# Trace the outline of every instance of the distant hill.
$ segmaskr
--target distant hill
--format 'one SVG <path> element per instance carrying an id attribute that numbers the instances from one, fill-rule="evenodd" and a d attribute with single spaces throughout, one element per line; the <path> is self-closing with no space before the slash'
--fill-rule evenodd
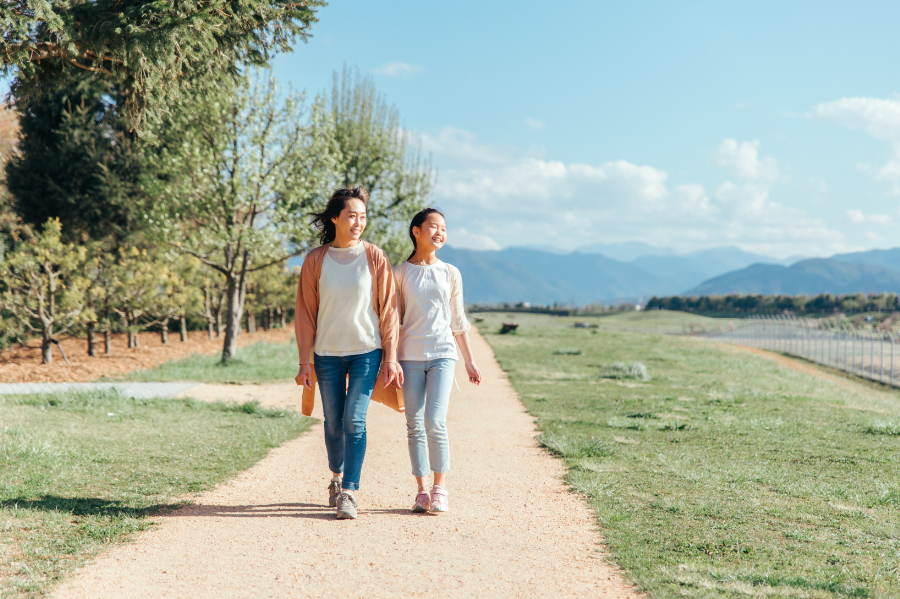
<path id="1" fill-rule="evenodd" d="M 671 286 L 681 290 L 690 289 L 711 278 L 731 271 L 741 269 L 758 262 L 777 263 L 777 259 L 744 251 L 737 247 L 723 246 L 695 252 L 681 256 L 645 256 L 635 259 L 632 263 L 654 274 Z"/>
<path id="2" fill-rule="evenodd" d="M 665 256 L 676 255 L 675 249 L 665 247 L 657 247 L 646 243 L 635 241 L 628 242 L 606 243 L 596 243 L 581 247 L 577 251 L 578 253 L 591 254 L 601 254 L 612 259 L 625 262 L 629 262 L 641 257 L 648 256 Z"/>
<path id="3" fill-rule="evenodd" d="M 736 293 L 755 294 L 786 294 L 793 295 L 804 294 L 813 295 L 822 293 L 845 294 L 860 292 L 900 292 L 900 270 L 875 264 L 820 258 L 805 260 L 789 266 L 770 264 L 757 264 L 712 278 L 680 295 L 704 295 Z"/>
<path id="4" fill-rule="evenodd" d="M 889 268 L 900 270 L 900 247 L 882 250 L 880 249 L 861 252 L 838 254 L 830 257 L 831 260 L 835 260 L 840 262 L 870 264 L 882 266 Z"/>
<path id="5" fill-rule="evenodd" d="M 678 292 L 678 288 L 671 286 L 654 275 L 636 266 L 611 259 L 598 254 L 571 253 L 563 256 L 543 251 L 525 248 L 510 248 L 494 251 L 483 251 L 446 247 L 438 252 L 441 259 L 459 268 L 463 277 L 466 303 L 528 302 L 543 305 L 557 303 L 588 304 L 600 301 L 607 302 L 634 301 L 641 297 L 648 299 L 651 295 L 661 293 L 672 294 Z"/>

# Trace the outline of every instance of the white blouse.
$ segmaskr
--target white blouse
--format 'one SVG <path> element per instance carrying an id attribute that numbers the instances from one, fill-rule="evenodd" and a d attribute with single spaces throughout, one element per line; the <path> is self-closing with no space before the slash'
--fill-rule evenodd
<path id="1" fill-rule="evenodd" d="M 362 354 L 382 347 L 379 320 L 374 308 L 372 293 L 372 279 L 364 246 L 361 242 L 349 248 L 329 248 L 323 260 L 319 283 L 319 303 L 313 352 L 320 356 L 345 356 Z"/>
<path id="2" fill-rule="evenodd" d="M 443 358 L 458 360 L 457 348 L 454 336 L 468 332 L 470 328 L 465 312 L 461 277 L 457 268 L 441 261 L 428 265 L 415 265 L 405 262 L 394 271 L 402 317 L 398 355 L 399 360 L 422 361 Z"/>

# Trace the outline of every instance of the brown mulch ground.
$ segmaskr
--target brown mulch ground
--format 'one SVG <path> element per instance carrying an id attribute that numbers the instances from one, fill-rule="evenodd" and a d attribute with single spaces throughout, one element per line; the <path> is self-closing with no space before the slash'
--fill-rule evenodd
<path id="1" fill-rule="evenodd" d="M 53 346 L 53 359 L 50 365 L 41 364 L 40 342 L 36 340 L 22 346 L 16 346 L 0 352 L 0 382 L 7 383 L 42 382 L 92 382 L 103 376 L 113 377 L 136 370 L 150 368 L 161 363 L 182 358 L 197 353 L 212 355 L 222 351 L 223 343 L 222 336 L 209 341 L 207 331 L 190 331 L 186 342 L 181 342 L 179 333 L 169 334 L 169 346 L 163 345 L 158 333 L 138 333 L 138 348 L 127 349 L 127 336 L 123 334 L 112 335 L 111 355 L 105 355 L 102 336 L 98 336 L 98 341 L 95 346 L 98 355 L 95 359 L 88 356 L 86 339 L 74 337 L 61 337 L 60 342 L 72 365 L 67 365 L 58 349 Z M 281 343 L 289 341 L 293 332 L 293 328 L 279 329 L 250 333 L 242 332 L 238 337 L 238 347 L 262 341 Z"/>

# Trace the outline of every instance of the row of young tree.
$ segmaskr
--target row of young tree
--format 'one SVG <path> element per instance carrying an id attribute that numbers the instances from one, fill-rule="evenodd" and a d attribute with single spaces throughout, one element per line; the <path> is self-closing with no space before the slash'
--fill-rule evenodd
<path id="1" fill-rule="evenodd" d="M 372 80 L 351 69 L 335 74 L 332 89 L 314 96 L 280 87 L 265 68 L 273 54 L 308 36 L 319 1 L 249 0 L 208 5 L 132 0 L 127 2 L 53 3 L 12 2 L 0 6 L 0 16 L 10 33 L 0 41 L 3 74 L 12 75 L 11 104 L 0 122 L 3 176 L 0 189 L 0 332 L 8 341 L 40 336 L 47 362 L 56 336 L 66 331 L 84 331 L 92 353 L 94 336 L 121 329 L 135 343 L 135 332 L 152 326 L 166 335 L 171 322 L 202 322 L 223 336 L 223 361 L 234 357 L 242 324 L 253 329 L 258 314 L 285 323 L 295 290 L 285 261 L 308 251 L 316 241 L 308 216 L 323 206 L 332 188 L 364 185 L 370 193 L 368 239 L 386 249 L 395 260 L 408 250 L 403 227 L 428 200 L 436 179 L 415 135 L 401 127 L 397 111 L 378 93 Z"/>
<path id="2" fill-rule="evenodd" d="M 661 309 L 681 311 L 713 316 L 742 316 L 764 314 L 828 315 L 837 313 L 852 314 L 867 312 L 883 312 L 892 313 L 900 310 L 900 297 L 894 293 L 883 292 L 879 294 L 871 293 L 867 294 L 861 293 L 842 295 L 825 293 L 810 297 L 806 295 L 778 295 L 736 294 L 686 297 L 676 296 L 659 298 L 654 296 L 648 301 L 645 310 Z"/>

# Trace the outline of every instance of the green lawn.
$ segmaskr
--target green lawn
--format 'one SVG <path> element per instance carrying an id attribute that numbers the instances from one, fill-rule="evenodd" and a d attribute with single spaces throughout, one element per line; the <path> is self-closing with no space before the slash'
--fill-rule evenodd
<path id="1" fill-rule="evenodd" d="M 242 383 L 283 381 L 292 379 L 297 375 L 299 363 L 296 342 L 280 344 L 260 342 L 240 349 L 236 358 L 223 364 L 218 354 L 213 356 L 198 354 L 194 354 L 187 358 L 165 363 L 152 369 L 136 371 L 125 375 L 126 380 L 163 382 L 168 381 L 193 381 L 215 383 Z"/>
<path id="2" fill-rule="evenodd" d="M 261 409 L 257 404 L 231 405 L 172 399 L 140 400 L 124 399 L 115 394 L 89 393 L 48 396 L 0 397 L 0 553 L 0 597 L 41 597 L 65 574 L 107 547 L 151 526 L 153 515 L 177 508 L 185 495 L 208 489 L 258 461 L 272 448 L 302 433 L 313 421 L 291 412 Z"/>
<path id="3" fill-rule="evenodd" d="M 697 597 L 900 597 L 900 392 L 847 377 L 836 381 L 794 371 L 765 358 L 699 339 L 596 329 L 575 329 L 571 324 L 583 318 L 521 317 L 518 333 L 498 335 L 502 314 L 484 314 L 480 327 L 529 411 L 537 417 L 545 446 L 566 459 L 569 484 L 589 497 L 615 563 L 652 598 Z M 634 362 L 645 364 L 650 380 L 642 381 Z"/>

